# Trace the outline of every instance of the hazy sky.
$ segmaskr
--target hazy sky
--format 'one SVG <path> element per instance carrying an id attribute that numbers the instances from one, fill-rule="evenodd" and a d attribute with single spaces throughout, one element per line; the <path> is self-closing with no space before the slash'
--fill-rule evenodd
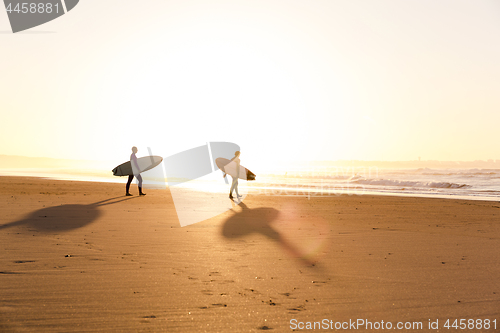
<path id="1" fill-rule="evenodd" d="M 345 0 L 183 1 L 82 0 L 71 12 L 53 21 L 22 33 L 12 34 L 5 11 L 0 11 L 0 107 L 2 118 L 0 125 L 1 154 L 82 159 L 128 159 L 131 145 L 139 146 L 139 155 L 146 154 L 149 146 L 155 153 L 165 156 L 211 141 L 230 141 L 241 145 L 243 161 L 332 160 L 340 159 L 391 160 L 435 159 L 448 160 L 500 159 L 500 1 L 421 0 L 367 1 Z"/>

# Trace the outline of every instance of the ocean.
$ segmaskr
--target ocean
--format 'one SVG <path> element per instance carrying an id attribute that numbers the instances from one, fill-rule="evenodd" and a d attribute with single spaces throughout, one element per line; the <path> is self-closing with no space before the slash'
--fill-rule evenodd
<path id="1" fill-rule="evenodd" d="M 370 167 L 328 167 L 316 167 L 312 170 L 304 168 L 289 172 L 264 175 L 259 179 L 260 184 L 252 184 L 263 192 L 273 194 L 318 196 L 348 194 L 353 195 L 375 194 L 430 197 L 458 198 L 482 200 L 500 200 L 500 169 L 484 169 L 474 168 L 462 169 L 440 168 L 409 168 L 401 169 Z"/>
<path id="2" fill-rule="evenodd" d="M 360 162 L 349 165 L 346 161 L 335 166 L 333 162 L 317 162 L 312 164 L 289 167 L 274 167 L 272 171 L 251 170 L 257 174 L 257 180 L 252 182 L 240 181 L 239 185 L 245 192 L 254 194 L 304 196 L 360 195 L 371 194 L 468 199 L 500 201 L 500 163 L 490 163 L 488 168 L 462 167 L 450 167 L 451 162 L 441 166 L 435 163 L 433 167 L 407 167 L 401 168 L 387 167 L 387 163 L 366 163 L 366 167 Z M 14 169 L 0 169 L 0 176 L 27 176 L 66 180 L 125 183 L 127 177 L 113 177 L 110 170 L 96 169 L 48 168 L 32 169 L 18 168 Z M 216 171 L 209 175 L 183 185 L 190 188 L 205 191 L 226 191 L 230 186 L 224 182 L 220 171 Z M 146 188 L 165 188 L 167 180 L 162 177 L 165 171 L 161 168 L 156 168 L 143 174 Z"/>

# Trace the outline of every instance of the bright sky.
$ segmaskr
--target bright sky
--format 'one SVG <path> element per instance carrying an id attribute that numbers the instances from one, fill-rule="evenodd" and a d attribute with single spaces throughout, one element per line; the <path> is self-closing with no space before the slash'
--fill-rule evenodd
<path id="1" fill-rule="evenodd" d="M 147 155 L 147 146 L 163 157 L 212 141 L 229 141 L 241 145 L 241 158 L 249 167 L 258 161 L 272 163 L 294 160 L 414 160 L 418 158 L 445 160 L 500 159 L 500 1 L 422 0 L 417 1 L 295 0 L 210 1 L 200 0 L 165 1 L 83 0 L 69 13 L 53 21 L 22 33 L 12 34 L 5 10 L 0 12 L 0 107 L 2 119 L 0 126 L 1 154 L 80 159 L 129 159 L 131 145 L 139 146 L 139 155 Z"/>

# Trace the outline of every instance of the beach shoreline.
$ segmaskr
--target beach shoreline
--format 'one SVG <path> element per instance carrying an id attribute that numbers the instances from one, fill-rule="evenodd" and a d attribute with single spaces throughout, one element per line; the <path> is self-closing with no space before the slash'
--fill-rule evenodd
<path id="1" fill-rule="evenodd" d="M 325 197 L 345 195 L 353 196 L 371 195 L 411 197 L 422 198 L 454 199 L 459 200 L 488 201 L 496 202 L 500 201 L 498 196 L 492 196 L 465 194 L 461 195 L 454 193 L 447 194 L 443 193 L 420 193 L 409 191 L 405 192 L 400 190 L 379 190 L 367 189 L 363 187 L 355 188 L 351 190 L 347 189 L 338 190 L 331 186 L 321 187 L 310 186 L 306 184 L 296 184 L 289 187 L 269 186 L 265 184 L 258 184 L 252 183 L 248 185 L 244 183 L 243 187 L 253 195 L 304 197 Z M 71 181 L 95 183 L 120 184 L 126 183 L 126 177 L 106 177 L 102 176 L 91 177 L 83 173 L 79 175 L 69 173 L 52 175 L 49 173 L 36 173 L 26 172 L 26 175 L 17 172 L 3 170 L 4 172 L 0 177 L 12 177 L 35 178 L 59 181 Z M 162 186 L 168 187 L 166 178 L 164 184 L 159 185 L 159 183 L 153 185 L 145 184 L 145 188 L 163 189 Z M 199 189 L 199 191 L 205 191 L 206 184 Z M 220 188 L 220 183 L 216 185 Z"/>
<path id="2" fill-rule="evenodd" d="M 249 194 L 242 203 L 221 214 L 190 226 L 180 227 L 169 190 L 149 190 L 146 197 L 138 197 L 136 185 L 132 185 L 133 198 L 124 197 L 124 184 L 52 180 L 33 177 L 0 177 L 0 204 L 3 212 L 0 224 L 0 328 L 1 332 L 134 331 L 205 332 L 292 331 L 291 320 L 305 323 L 330 319 L 333 323 L 361 319 L 377 322 L 421 322 L 425 331 L 429 321 L 439 320 L 441 332 L 446 319 L 486 319 L 500 321 L 500 222 L 500 203 L 488 201 L 371 195 L 313 196 L 271 196 Z"/>

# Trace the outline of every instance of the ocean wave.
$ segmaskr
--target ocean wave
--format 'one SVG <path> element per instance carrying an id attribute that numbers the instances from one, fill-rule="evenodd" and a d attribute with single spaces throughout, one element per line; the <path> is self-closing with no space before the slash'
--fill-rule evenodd
<path id="1" fill-rule="evenodd" d="M 353 183 L 364 185 L 383 186 L 389 186 L 421 188 L 437 188 L 460 189 L 470 188 L 473 186 L 466 184 L 462 184 L 447 182 L 430 182 L 408 181 L 397 180 L 383 179 L 368 179 L 357 177 L 352 177 L 349 181 Z"/>

